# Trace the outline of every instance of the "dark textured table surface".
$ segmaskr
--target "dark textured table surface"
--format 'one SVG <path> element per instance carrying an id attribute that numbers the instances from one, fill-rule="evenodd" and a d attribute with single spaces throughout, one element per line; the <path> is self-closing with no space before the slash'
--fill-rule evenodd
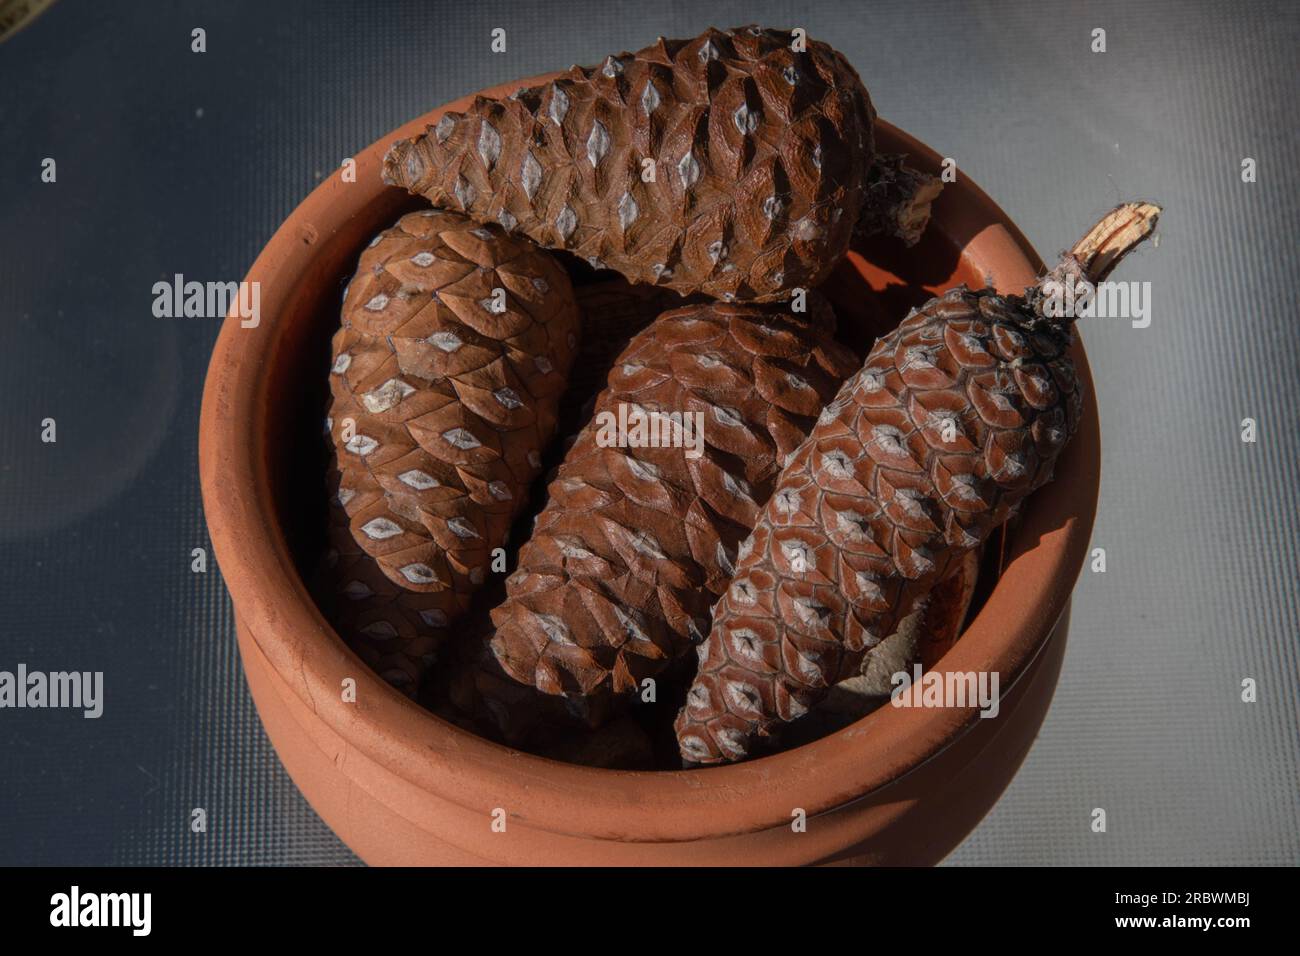
<path id="1" fill-rule="evenodd" d="M 195 472 L 200 392 L 218 321 L 153 317 L 152 285 L 177 273 L 202 280 L 238 280 L 287 213 L 339 162 L 411 116 L 475 89 L 716 25 L 801 26 L 841 48 L 859 69 L 882 115 L 951 157 L 1007 210 L 1046 259 L 1119 198 L 1150 197 L 1166 204 L 1161 243 L 1129 261 L 1123 278 L 1151 282 L 1152 324 L 1100 321 L 1083 329 L 1097 384 L 1104 444 L 1103 484 L 1094 544 L 1107 550 L 1107 573 L 1085 572 L 1076 589 L 1065 671 L 1039 739 L 1011 788 L 950 863 L 1300 863 L 1300 695 L 1297 691 L 1300 338 L 1296 316 L 1298 6 L 1287 3 L 735 3 L 108 3 L 62 0 L 0 48 L 0 668 L 104 671 L 105 714 L 95 721 L 67 711 L 0 710 L 0 863 L 355 863 L 290 783 L 262 731 L 240 672 L 229 601 L 216 568 L 193 573 L 191 549 L 209 547 Z M 1089 811 L 1108 808 L 1109 832 L 1091 833 Z M 191 808 L 208 810 L 208 833 L 190 833 Z M 507 29 L 507 53 L 489 52 L 492 28 Z M 1258 703 L 1240 702 L 1241 680 L 1258 681 Z M 193 28 L 206 30 L 207 53 L 190 52 Z M 1258 442 L 1241 442 L 1241 421 L 1258 422 Z M 1257 182 L 1241 181 L 1245 157 L 1257 160 Z M 40 440 L 44 419 L 56 420 L 57 443 Z M 57 181 L 41 182 L 43 159 L 56 160 Z M 1106 30 L 1106 52 L 1091 52 L 1093 29 Z"/>

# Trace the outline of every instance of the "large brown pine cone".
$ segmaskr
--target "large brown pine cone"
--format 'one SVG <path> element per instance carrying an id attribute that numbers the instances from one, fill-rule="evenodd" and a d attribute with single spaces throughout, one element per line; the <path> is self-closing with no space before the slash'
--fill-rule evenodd
<path id="1" fill-rule="evenodd" d="M 549 499 L 507 582 L 508 599 L 491 613 L 496 630 L 490 648 L 503 669 L 522 685 L 589 705 L 633 689 L 683 655 L 709 631 L 709 606 L 730 580 L 737 545 L 748 535 L 785 459 L 803 440 L 821 409 L 857 361 L 830 337 L 834 319 L 824 301 L 813 295 L 807 316 L 769 307 L 710 304 L 669 311 L 636 336 L 616 362 L 590 422 L 578 436 L 549 488 Z M 702 447 L 619 447 L 606 442 L 622 408 L 633 424 L 639 411 L 703 415 Z"/>
<path id="2" fill-rule="evenodd" d="M 1022 298 L 960 288 L 927 302 L 873 348 L 864 367 L 847 382 L 783 472 L 750 538 L 743 546 L 734 579 L 714 610 L 713 629 L 701 649 L 699 671 L 675 726 L 682 756 L 690 762 L 711 763 L 743 759 L 774 737 L 781 725 L 807 713 L 833 685 L 855 673 L 865 652 L 891 634 L 938 580 L 1019 508 L 1027 496 L 1050 479 L 1058 455 L 1075 430 L 1081 408 L 1079 384 L 1066 351 L 1073 339 L 1072 316 L 1046 317 L 1048 282 L 1101 281 L 1124 255 L 1154 229 L 1157 207 L 1131 203 L 1104 218 L 1044 281 Z"/>
<path id="3" fill-rule="evenodd" d="M 331 474 L 333 499 L 346 512 L 348 528 L 333 531 L 344 635 L 363 658 L 393 683 L 411 693 L 445 626 L 460 613 L 489 570 L 493 549 L 504 547 L 511 522 L 528 500 L 528 485 L 539 474 L 542 452 L 554 433 L 557 409 L 577 345 L 578 313 L 568 276 L 552 256 L 527 241 L 475 223 L 456 213 L 431 210 L 409 214 L 374 238 L 345 294 L 341 328 L 334 338 L 329 425 L 334 451 Z"/>
<path id="4" fill-rule="evenodd" d="M 914 241 L 924 227 L 938 181 L 901 166 L 894 156 L 875 169 L 874 108 L 857 74 L 842 56 L 825 43 L 809 40 L 799 53 L 789 32 L 748 27 L 724 31 L 711 29 L 691 40 L 661 40 L 641 51 L 608 57 L 598 67 L 578 68 L 543 86 L 522 89 L 504 99 L 477 97 L 464 113 L 448 113 L 419 137 L 395 143 L 385 160 L 385 180 L 431 199 L 434 204 L 522 233 L 546 247 L 569 250 L 630 279 L 725 300 L 776 300 L 788 298 L 793 288 L 817 286 L 843 257 L 859 219 Z M 645 161 L 654 161 L 653 181 L 646 182 Z"/>

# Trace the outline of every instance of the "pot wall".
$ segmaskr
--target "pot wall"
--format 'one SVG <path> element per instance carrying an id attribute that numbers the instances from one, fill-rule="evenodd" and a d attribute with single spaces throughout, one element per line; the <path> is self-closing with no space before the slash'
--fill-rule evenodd
<path id="1" fill-rule="evenodd" d="M 808 819 L 805 833 L 795 833 L 788 825 L 735 837 L 685 843 L 633 843 L 574 838 L 530 826 L 525 812 L 507 817 L 505 833 L 491 832 L 492 807 L 484 805 L 477 812 L 443 801 L 390 773 L 327 728 L 275 673 L 244 622 L 237 622 L 240 650 L 257 711 L 291 778 L 334 832 L 368 864 L 405 866 L 542 865 L 656 866 L 675 865 L 928 865 L 937 863 L 962 841 L 1000 797 L 1022 763 L 1044 719 L 1058 679 L 1068 631 L 1068 611 L 1036 658 L 1002 703 L 999 718 L 976 721 L 971 730 L 917 770 L 843 808 Z"/>

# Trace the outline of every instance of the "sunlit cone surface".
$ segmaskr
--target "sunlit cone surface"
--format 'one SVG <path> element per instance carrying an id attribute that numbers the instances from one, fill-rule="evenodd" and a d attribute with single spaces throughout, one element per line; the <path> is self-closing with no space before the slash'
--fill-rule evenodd
<path id="1" fill-rule="evenodd" d="M 573 68 L 557 80 L 498 99 L 477 97 L 464 113 L 447 113 L 421 136 L 395 143 L 385 160 L 384 178 L 447 208 L 528 236 L 544 246 L 568 250 L 637 281 L 725 300 L 788 299 L 792 288 L 817 286 L 843 256 L 859 222 L 916 241 L 939 183 L 874 152 L 872 103 L 853 68 L 831 46 L 810 39 L 800 53 L 790 32 L 748 27 L 724 31 L 711 29 L 691 40 L 663 40 L 638 52 L 609 56 L 597 67 Z M 646 161 L 653 161 L 653 181 L 646 181 Z"/>
<path id="2" fill-rule="evenodd" d="M 410 214 L 374 238 L 345 294 L 341 327 L 333 340 L 329 426 L 334 451 L 331 474 L 335 504 L 346 512 L 348 528 L 333 541 L 344 637 L 384 678 L 411 693 L 444 628 L 458 615 L 489 572 L 492 550 L 505 545 L 511 522 L 527 501 L 529 484 L 540 472 L 542 451 L 553 436 L 558 405 L 577 346 L 578 313 L 568 276 L 552 256 L 529 242 L 477 224 L 456 213 L 432 210 Z"/>
<path id="3" fill-rule="evenodd" d="M 614 364 L 591 421 L 578 436 L 548 490 L 549 498 L 507 584 L 508 599 L 491 613 L 495 629 L 490 648 L 503 669 L 520 684 L 591 706 L 603 697 L 629 692 L 688 652 L 708 631 L 710 606 L 730 581 L 737 546 L 749 533 L 786 457 L 802 442 L 822 408 L 857 363 L 851 353 L 831 341 L 834 318 L 820 297 L 811 295 L 807 314 L 791 314 L 787 307 L 714 304 L 688 307 L 666 313 L 633 339 Z M 632 424 L 642 412 L 702 416 L 702 447 L 622 447 L 607 444 L 621 407 Z"/>
<path id="4" fill-rule="evenodd" d="M 1050 479 L 1057 457 L 1076 428 L 1082 403 L 1075 369 L 1066 352 L 1073 339 L 1072 318 L 1048 318 L 1048 282 L 1101 281 L 1122 257 L 1153 231 L 1159 210 L 1150 204 L 1127 204 L 1107 215 L 1025 298 L 959 288 L 926 303 L 874 346 L 863 368 L 847 382 L 783 472 L 749 540 L 742 546 L 735 577 L 714 611 L 713 629 L 701 649 L 699 671 L 675 726 L 682 757 L 692 763 L 714 763 L 744 759 L 771 742 L 781 726 L 806 713 L 834 684 L 855 673 L 865 652 L 891 633 L 948 570 L 1018 509 L 1027 496 Z"/>

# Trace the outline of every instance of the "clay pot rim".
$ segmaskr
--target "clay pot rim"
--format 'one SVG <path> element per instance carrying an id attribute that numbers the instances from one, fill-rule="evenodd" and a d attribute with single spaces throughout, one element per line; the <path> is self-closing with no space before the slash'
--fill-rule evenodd
<path id="1" fill-rule="evenodd" d="M 399 694 L 361 663 L 324 620 L 297 572 L 271 500 L 261 438 L 267 431 L 266 374 L 280 340 L 276 320 L 300 283 L 320 280 L 310 268 L 318 245 L 380 193 L 381 158 L 392 140 L 421 132 L 445 112 L 465 109 L 470 95 L 405 124 L 356 154 L 356 183 L 331 174 L 292 212 L 254 262 L 245 281 L 262 283 L 262 321 L 257 329 L 241 329 L 238 316 L 227 317 L 212 355 L 202 401 L 199 454 L 201 486 L 212 543 L 237 611 L 258 646 L 296 695 L 341 739 L 413 786 L 476 812 L 500 807 L 527 826 L 590 838 L 635 841 L 686 841 L 788 826 L 795 807 L 812 816 L 846 806 L 932 758 L 979 719 L 974 710 L 881 708 L 846 729 L 795 749 L 732 766 L 680 771 L 619 771 L 575 766 L 511 750 L 449 724 Z M 1037 542 L 1013 559 L 978 615 L 936 670 L 1000 671 L 1004 691 L 1031 663 L 1065 608 L 1087 550 L 1099 486 L 1099 434 L 1090 371 L 1080 345 L 1073 352 L 1085 390 L 1082 424 L 1061 462 L 1060 477 L 1033 497 L 1014 540 Z M 1042 262 L 1005 214 L 963 174 L 961 203 L 997 225 L 984 228 L 962 252 L 980 274 L 993 274 L 1002 292 L 1017 291 L 1042 270 Z M 940 158 L 934 151 L 881 120 L 877 132 L 887 149 L 910 152 L 914 161 L 937 171 Z M 500 95 L 562 75 L 556 72 L 499 86 L 485 95 Z M 341 681 L 355 678 L 358 703 L 341 701 Z"/>

